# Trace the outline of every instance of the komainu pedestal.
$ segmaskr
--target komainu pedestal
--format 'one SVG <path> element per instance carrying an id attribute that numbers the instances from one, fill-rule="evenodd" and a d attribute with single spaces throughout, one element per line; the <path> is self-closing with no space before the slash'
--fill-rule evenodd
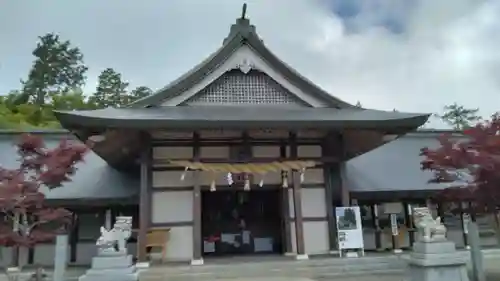
<path id="1" fill-rule="evenodd" d="M 459 252 L 457 251 L 453 242 L 449 241 L 442 242 L 416 242 L 413 247 L 413 250 L 408 261 L 407 277 L 405 281 L 446 281 L 450 280 L 457 281 L 469 281 L 466 265 L 468 257 L 465 253 Z"/>
<path id="2" fill-rule="evenodd" d="M 117 217 L 115 225 L 110 231 L 101 226 L 101 235 L 96 244 L 98 248 L 98 255 L 92 259 L 91 267 L 84 276 L 79 277 L 79 281 L 134 281 L 138 280 L 138 275 L 136 267 L 133 263 L 133 257 L 127 253 L 126 242 L 130 236 L 131 232 L 131 217 Z"/>
<path id="3" fill-rule="evenodd" d="M 468 258 L 467 254 L 457 251 L 454 243 L 446 239 L 446 229 L 438 217 L 435 221 L 427 208 L 416 208 L 414 211 L 414 219 L 420 235 L 417 242 L 413 245 L 413 250 L 408 260 L 408 266 L 405 281 L 469 281 L 466 265 Z"/>

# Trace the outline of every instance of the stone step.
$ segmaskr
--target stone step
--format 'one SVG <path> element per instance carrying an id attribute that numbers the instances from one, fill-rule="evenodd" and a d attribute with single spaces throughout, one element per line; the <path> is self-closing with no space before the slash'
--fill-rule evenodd
<path id="1" fill-rule="evenodd" d="M 305 261 L 254 262 L 230 264 L 208 264 L 201 266 L 169 266 L 153 267 L 140 273 L 140 280 L 165 280 L 168 276 L 168 280 L 187 280 L 199 278 L 208 279 L 267 277 L 276 276 L 300 277 L 329 276 L 364 274 L 371 272 L 389 272 L 402 271 L 405 265 L 404 261 L 398 257 L 385 257 L 376 258 L 351 258 L 339 259 L 341 258 L 316 259 Z"/>

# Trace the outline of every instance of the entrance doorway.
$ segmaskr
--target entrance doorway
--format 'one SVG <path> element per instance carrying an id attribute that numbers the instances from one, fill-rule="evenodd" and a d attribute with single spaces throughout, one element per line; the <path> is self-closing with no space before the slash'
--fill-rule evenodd
<path id="1" fill-rule="evenodd" d="M 283 219 L 281 205 L 282 203 L 280 190 L 253 190 L 249 191 L 233 190 L 225 190 L 212 192 L 202 191 L 202 224 L 203 252 L 205 256 L 222 256 L 229 255 L 262 254 L 282 253 L 282 231 Z"/>

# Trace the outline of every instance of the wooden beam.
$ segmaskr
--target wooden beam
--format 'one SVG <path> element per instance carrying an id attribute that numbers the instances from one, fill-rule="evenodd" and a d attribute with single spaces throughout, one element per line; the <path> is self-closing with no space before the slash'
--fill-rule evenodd
<path id="1" fill-rule="evenodd" d="M 254 158 L 245 157 L 246 159 L 221 158 L 203 158 L 196 162 L 205 163 L 226 163 L 230 164 L 261 163 L 268 163 L 277 162 L 290 161 L 290 159 L 285 157 L 285 158 L 280 157 L 276 158 L 271 157 L 267 158 L 267 157 Z M 300 157 L 293 160 L 308 161 L 316 161 L 320 165 L 323 163 L 339 163 L 338 157 Z M 170 160 L 166 159 L 155 159 L 153 164 L 155 166 L 170 165 Z"/>
<path id="2" fill-rule="evenodd" d="M 152 149 L 149 134 L 144 134 L 145 141 L 144 142 L 144 148 L 141 154 L 140 177 L 140 192 L 139 215 L 139 229 L 137 241 L 138 251 L 138 262 L 146 262 L 147 258 L 146 240 L 151 213 L 151 199 L 150 194 L 152 181 L 151 183 L 152 153 Z"/>
<path id="3" fill-rule="evenodd" d="M 193 247 L 193 258 L 192 265 L 199 265 L 203 264 L 202 253 L 203 249 L 202 238 L 202 204 L 201 195 L 200 171 L 193 171 L 194 190 L 193 191 Z M 196 162 L 200 157 L 199 135 L 196 131 L 194 134 L 193 159 Z"/>

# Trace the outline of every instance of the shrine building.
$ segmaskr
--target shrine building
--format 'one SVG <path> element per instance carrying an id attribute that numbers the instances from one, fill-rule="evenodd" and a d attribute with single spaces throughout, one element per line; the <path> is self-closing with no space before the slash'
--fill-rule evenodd
<path id="1" fill-rule="evenodd" d="M 86 111 L 56 111 L 56 116 L 66 132 L 39 132 L 49 144 L 70 133 L 83 142 L 90 139 L 95 145 L 70 184 L 46 193 L 51 204 L 64 206 L 75 213 L 74 226 L 70 236 L 69 264 L 87 264 L 95 253 L 95 244 L 101 224 L 111 226 L 114 215 L 130 215 L 134 217 L 134 238 L 129 246 L 140 262 L 148 258 L 146 247 L 149 232 L 163 229 L 168 235 L 164 262 L 181 261 L 199 265 L 213 256 L 229 255 L 274 254 L 306 259 L 312 255 L 326 255 L 337 250 L 335 206 L 359 205 L 362 209 L 365 250 L 391 250 L 410 247 L 413 241 L 410 205 L 425 205 L 430 192 L 443 187 L 427 184 L 430 174 L 419 170 L 419 148 L 434 144 L 438 132 L 415 130 L 427 121 L 429 114 L 373 110 L 352 105 L 326 92 L 299 74 L 269 50 L 248 18 L 243 15 L 232 26 L 221 47 L 197 66 L 155 93 L 124 108 L 110 108 Z M 409 230 L 397 242 L 391 236 L 386 214 L 388 209 L 396 210 L 401 227 Z M 0 151 L 8 151 L 7 164 L 15 165 L 15 152 L 11 142 L 17 135 L 13 133 L 1 133 Z M 54 246 L 48 243 L 29 250 L 25 257 L 31 263 L 41 263 Z M 454 239 L 464 244 L 460 228 Z"/>

